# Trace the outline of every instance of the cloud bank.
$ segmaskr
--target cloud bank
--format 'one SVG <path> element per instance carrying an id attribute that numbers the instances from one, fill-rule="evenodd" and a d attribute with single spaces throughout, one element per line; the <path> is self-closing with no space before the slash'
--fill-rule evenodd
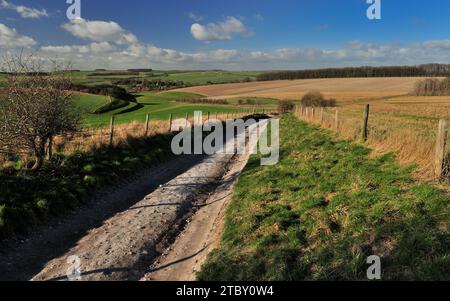
<path id="1" fill-rule="evenodd" d="M 62 26 L 69 34 L 88 42 L 72 45 L 39 45 L 33 38 L 19 33 L 14 29 L 0 23 L 0 53 L 6 51 L 19 51 L 23 48 L 35 52 L 43 58 L 54 58 L 70 62 L 77 69 L 94 69 L 98 68 L 115 69 L 127 69 L 145 66 L 157 69 L 219 69 L 242 70 L 295 69 L 333 67 L 370 65 L 374 66 L 389 65 L 410 65 L 426 63 L 450 63 L 450 40 L 429 40 L 418 43 L 404 44 L 379 44 L 360 41 L 352 41 L 338 48 L 331 49 L 313 48 L 283 48 L 263 51 L 247 49 L 221 49 L 194 51 L 189 52 L 162 47 L 152 44 L 143 43 L 133 34 L 125 29 L 117 23 L 112 21 L 99 21 L 79 20 L 67 23 Z M 243 34 L 249 31 L 243 25 L 239 25 L 240 21 L 236 19 L 231 22 L 224 22 L 224 24 L 237 24 L 232 26 L 220 26 L 220 30 L 214 26 L 204 27 L 206 31 L 199 34 L 202 39 L 207 40 L 223 38 L 230 38 L 237 32 Z"/>
<path id="2" fill-rule="evenodd" d="M 37 43 L 33 38 L 26 36 L 18 34 L 16 30 L 5 25 L 0 23 L 0 48 L 10 49 L 21 48 L 29 48 L 36 45 Z"/>
<path id="3" fill-rule="evenodd" d="M 16 11 L 22 18 L 26 18 L 37 19 L 44 17 L 48 17 L 49 15 L 45 9 L 40 9 L 32 8 L 21 5 L 16 5 L 12 3 L 5 0 L 1 0 L 0 3 L 0 8 L 2 8 Z"/>

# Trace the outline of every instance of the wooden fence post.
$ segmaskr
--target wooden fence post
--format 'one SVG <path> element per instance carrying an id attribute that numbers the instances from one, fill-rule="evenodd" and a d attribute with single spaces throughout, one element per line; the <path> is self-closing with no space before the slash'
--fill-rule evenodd
<path id="1" fill-rule="evenodd" d="M 172 130 L 173 115 L 172 112 L 169 117 L 169 132 L 173 131 Z"/>
<path id="2" fill-rule="evenodd" d="M 322 106 L 320 114 L 320 124 L 322 125 L 324 122 L 324 109 Z"/>
<path id="3" fill-rule="evenodd" d="M 362 135 L 362 141 L 365 142 L 368 140 L 368 124 L 369 118 L 370 106 L 368 103 L 365 107 L 365 108 L 363 116 Z"/>
<path id="4" fill-rule="evenodd" d="M 115 116 L 111 116 L 110 127 L 110 133 L 109 142 L 109 146 L 112 146 L 114 141 L 114 132 L 115 120 Z"/>
<path id="5" fill-rule="evenodd" d="M 53 137 L 52 135 L 49 139 L 48 150 L 48 160 L 51 160 L 53 155 Z"/>
<path id="6" fill-rule="evenodd" d="M 148 114 L 146 115 L 145 130 L 145 136 L 147 137 L 149 133 L 149 126 L 150 118 L 150 114 Z"/>
<path id="7" fill-rule="evenodd" d="M 311 119 L 313 123 L 315 116 L 315 107 L 312 107 L 311 116 L 312 114 Z"/>
<path id="8" fill-rule="evenodd" d="M 444 175 L 444 166 L 446 159 L 447 155 L 446 144 L 448 128 L 448 124 L 447 120 L 443 119 L 441 119 L 439 123 L 439 128 L 438 128 L 436 148 L 435 155 L 435 175 L 436 179 L 441 179 Z"/>
<path id="9" fill-rule="evenodd" d="M 335 129 L 338 130 L 339 130 L 339 111 L 340 110 L 336 109 L 335 116 Z"/>

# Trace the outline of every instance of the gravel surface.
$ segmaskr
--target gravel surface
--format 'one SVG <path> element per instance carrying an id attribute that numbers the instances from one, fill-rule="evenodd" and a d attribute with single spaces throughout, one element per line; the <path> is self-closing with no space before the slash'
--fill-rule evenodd
<path id="1" fill-rule="evenodd" d="M 205 158 L 197 156 L 185 156 L 143 173 L 122 186 L 104 195 L 95 196 L 91 206 L 75 213 L 71 216 L 26 240 L 13 243 L 2 251 L 0 262 L 0 279 L 11 280 L 68 280 L 67 274 L 74 266 L 70 259 L 78 258 L 82 281 L 149 280 L 194 280 L 196 271 L 200 268 L 207 255 L 219 243 L 223 224 L 224 212 L 232 195 L 233 186 L 247 162 L 249 154 L 240 155 L 218 154 Z"/>

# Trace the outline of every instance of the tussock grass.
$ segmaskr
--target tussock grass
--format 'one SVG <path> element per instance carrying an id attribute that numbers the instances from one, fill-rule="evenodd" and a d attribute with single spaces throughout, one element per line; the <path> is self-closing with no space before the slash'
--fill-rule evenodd
<path id="1" fill-rule="evenodd" d="M 382 279 L 387 280 L 414 280 L 449 279 L 450 254 L 449 250 L 450 240 L 448 232 L 450 215 L 449 198 L 447 194 L 428 184 L 415 182 L 411 176 L 412 167 L 400 168 L 391 153 L 373 159 L 369 148 L 346 141 L 340 141 L 330 132 L 300 121 L 292 115 L 288 115 L 281 120 L 281 160 L 277 166 L 259 166 L 259 156 L 252 156 L 237 185 L 234 198 L 227 213 L 225 230 L 220 248 L 212 253 L 198 276 L 202 280 L 366 280 L 366 258 L 372 254 L 382 257 Z"/>

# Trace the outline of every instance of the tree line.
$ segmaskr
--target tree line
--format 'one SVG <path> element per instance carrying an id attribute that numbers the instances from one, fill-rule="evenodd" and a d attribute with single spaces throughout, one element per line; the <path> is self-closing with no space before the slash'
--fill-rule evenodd
<path id="1" fill-rule="evenodd" d="M 284 80 L 306 79 L 329 78 L 344 78 L 367 77 L 409 77 L 432 76 L 450 76 L 450 65 L 436 64 L 426 64 L 428 65 L 408 66 L 394 66 L 372 67 L 369 66 L 361 67 L 329 68 L 323 69 L 311 69 L 292 71 L 275 71 L 263 73 L 257 76 L 257 81 Z"/>
<path id="2" fill-rule="evenodd" d="M 433 78 L 429 78 L 416 82 L 414 89 L 414 94 L 417 96 L 446 96 L 450 95 L 450 78 L 448 77 L 444 79 Z"/>

